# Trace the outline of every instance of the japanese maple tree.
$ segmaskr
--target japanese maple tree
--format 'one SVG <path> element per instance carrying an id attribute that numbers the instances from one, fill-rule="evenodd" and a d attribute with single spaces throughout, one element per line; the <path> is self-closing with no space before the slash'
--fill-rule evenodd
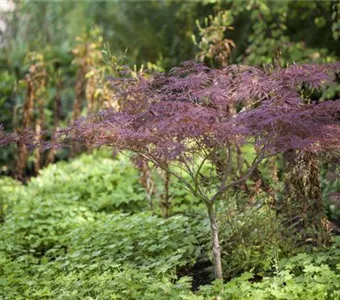
<path id="1" fill-rule="evenodd" d="M 63 145 L 76 142 L 93 147 L 109 146 L 116 151 L 130 151 L 135 153 L 135 163 L 151 162 L 157 167 L 165 170 L 174 176 L 196 197 L 202 200 L 206 206 L 211 228 L 215 276 L 219 279 L 223 278 L 218 229 L 215 210 L 215 203 L 223 198 L 228 189 L 244 183 L 265 158 L 293 149 L 315 152 L 340 149 L 340 99 L 318 103 L 304 100 L 301 89 L 306 87 L 320 91 L 335 79 L 335 75 L 340 69 L 340 63 L 321 65 L 293 65 L 287 68 L 262 68 L 233 65 L 220 70 L 211 69 L 201 64 L 186 62 L 180 67 L 172 69 L 168 74 L 162 74 L 148 79 L 143 76 L 128 77 L 112 79 L 112 85 L 120 105 L 120 111 L 108 109 L 78 120 L 68 127 L 57 132 L 52 142 L 46 142 L 47 147 Z M 232 153 L 234 145 L 253 144 L 256 155 L 246 171 L 237 178 L 231 176 L 232 166 Z M 18 135 L 1 132 L 0 137 L 0 145 L 19 140 L 29 146 L 42 145 L 44 141 L 37 141 L 33 134 L 25 133 Z M 231 108 L 237 107 L 236 111 L 231 112 Z"/>

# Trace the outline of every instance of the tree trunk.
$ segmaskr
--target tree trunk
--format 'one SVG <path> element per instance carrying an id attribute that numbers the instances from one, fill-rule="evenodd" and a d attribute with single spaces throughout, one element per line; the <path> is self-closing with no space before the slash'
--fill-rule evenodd
<path id="1" fill-rule="evenodd" d="M 54 126 L 53 131 L 54 133 L 58 131 L 59 129 L 61 114 L 61 83 L 60 79 L 57 78 L 56 83 L 56 94 L 54 99 L 53 116 L 53 120 Z M 49 165 L 49 164 L 54 162 L 55 158 L 56 150 L 52 147 L 49 151 L 48 156 L 47 154 L 46 164 L 45 166 Z"/>
<path id="2" fill-rule="evenodd" d="M 20 133 L 25 131 L 29 129 L 31 125 L 33 116 L 34 100 L 34 86 L 33 82 L 29 76 L 26 76 L 27 87 L 25 101 L 23 109 L 23 117 L 22 130 L 18 128 L 15 130 Z M 28 153 L 26 145 L 20 141 L 18 143 L 18 156 L 16 164 L 15 174 L 15 178 L 19 180 L 24 181 Z"/>
<path id="3" fill-rule="evenodd" d="M 38 175 L 41 167 L 41 153 L 40 144 L 34 151 L 35 160 L 34 165 L 34 171 L 35 175 Z M 36 122 L 35 128 L 35 132 L 37 137 L 39 140 L 40 142 L 41 134 L 41 129 L 42 131 L 41 125 L 41 121 L 39 118 Z"/>
<path id="4" fill-rule="evenodd" d="M 85 76 L 86 72 L 84 66 L 80 66 L 77 72 L 75 90 L 75 96 L 73 105 L 72 120 L 72 121 L 76 121 L 80 116 L 81 115 L 82 103 L 84 91 L 85 81 Z M 73 157 L 80 152 L 79 146 L 74 143 L 73 143 L 71 147 L 70 157 Z"/>
<path id="5" fill-rule="evenodd" d="M 221 260 L 221 252 L 219 239 L 218 226 L 215 213 L 214 210 L 214 204 L 210 202 L 207 206 L 208 213 L 209 215 L 210 223 L 212 238 L 212 247 L 214 263 L 215 278 L 223 281 L 222 261 Z"/>
<path id="6" fill-rule="evenodd" d="M 40 140 L 41 138 L 41 133 L 44 127 L 45 115 L 44 113 L 46 92 L 46 82 L 44 77 L 41 78 L 41 79 L 37 81 L 38 89 L 37 93 L 38 99 L 37 98 L 38 110 L 38 116 L 35 123 L 35 131 L 36 135 L 39 140 L 39 145 L 35 151 L 35 159 L 34 170 L 36 175 L 38 175 L 40 170 L 42 161 L 41 152 Z"/>
<path id="7" fill-rule="evenodd" d="M 153 195 L 155 186 L 152 176 L 151 170 L 147 162 L 142 161 L 142 165 L 140 168 L 140 175 L 139 180 L 141 184 L 144 188 L 146 193 L 146 195 L 149 205 L 150 209 L 153 213 L 154 209 L 153 204 Z"/>

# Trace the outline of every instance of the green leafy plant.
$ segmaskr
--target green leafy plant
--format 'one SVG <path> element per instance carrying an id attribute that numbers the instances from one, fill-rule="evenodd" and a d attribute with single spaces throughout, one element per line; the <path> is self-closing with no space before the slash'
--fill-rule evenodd
<path id="1" fill-rule="evenodd" d="M 72 205 L 57 197 L 51 197 L 47 199 L 37 195 L 34 198 L 32 194 L 27 194 L 27 197 L 23 198 L 12 210 L 6 217 L 6 222 L 2 225 L 0 235 L 0 251 L 4 251 L 8 255 L 14 257 L 30 253 L 38 257 L 42 256 L 46 251 L 57 245 L 64 245 L 64 234 L 68 233 L 73 228 L 84 223 L 84 222 L 93 220 L 94 216 L 86 207 L 76 204 Z"/>
<path id="2" fill-rule="evenodd" d="M 190 279 L 185 277 L 178 280 L 176 273 L 177 268 L 193 265 L 200 254 L 197 237 L 197 231 L 201 230 L 201 222 L 192 223 L 187 217 L 177 216 L 165 220 L 147 213 L 135 214 L 137 215 L 114 214 L 94 222 L 87 222 L 65 236 L 63 242 L 66 247 L 61 245 L 47 252 L 45 256 L 38 260 L 29 255 L 23 255 L 14 260 L 8 260 L 5 255 L 0 255 L 3 265 L 0 269 L 0 295 L 7 299 L 14 297 L 31 298 L 48 297 L 56 299 L 83 299 L 87 297 L 106 299 L 120 299 L 126 297 L 130 299 L 148 299 L 152 296 L 158 299 L 181 299 L 181 295 L 190 291 Z"/>
<path id="3" fill-rule="evenodd" d="M 98 212 L 111 212 L 115 210 L 130 211 L 139 211 L 147 206 L 145 192 L 139 182 L 139 176 L 138 172 L 129 162 L 129 158 L 121 156 L 114 160 L 107 155 L 98 153 L 93 155 L 84 155 L 70 162 L 61 162 L 55 165 L 52 165 L 42 170 L 40 176 L 31 180 L 28 185 L 28 189 L 44 197 L 48 197 L 52 194 L 72 202 L 78 202 L 92 210 Z"/>

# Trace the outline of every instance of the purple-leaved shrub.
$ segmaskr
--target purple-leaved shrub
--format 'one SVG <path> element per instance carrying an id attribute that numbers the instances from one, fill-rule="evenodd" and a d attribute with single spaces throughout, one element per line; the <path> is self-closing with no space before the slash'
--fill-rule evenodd
<path id="1" fill-rule="evenodd" d="M 51 141 L 38 140 L 33 133 L 11 134 L 0 133 L 0 146 L 13 142 L 21 141 L 31 148 L 42 144 L 45 148 L 65 146 L 75 142 L 90 147 L 110 146 L 114 151 L 128 150 L 136 154 L 134 162 L 150 161 L 157 167 L 167 170 L 174 176 L 195 196 L 202 200 L 206 205 L 211 227 L 215 273 L 216 278 L 223 279 L 217 221 L 214 210 L 214 204 L 223 197 L 228 188 L 237 186 L 245 181 L 265 158 L 293 149 L 316 152 L 336 150 L 340 148 L 340 100 L 332 100 L 319 103 L 309 100 L 301 90 L 320 91 L 335 80 L 335 75 L 340 69 L 340 63 L 321 65 L 310 64 L 304 65 L 295 64 L 285 68 L 263 68 L 233 65 L 220 70 L 211 69 L 203 65 L 192 62 L 186 62 L 181 66 L 173 69 L 167 74 L 161 74 L 151 78 L 146 78 L 141 74 L 112 79 L 112 87 L 119 102 L 119 111 L 109 109 L 79 119 L 65 129 L 59 130 Z M 236 179 L 230 176 L 233 145 L 253 144 L 256 155 L 247 172 Z M 211 167 L 208 172 L 203 167 L 208 161 Z M 231 110 L 236 107 L 236 112 Z"/>

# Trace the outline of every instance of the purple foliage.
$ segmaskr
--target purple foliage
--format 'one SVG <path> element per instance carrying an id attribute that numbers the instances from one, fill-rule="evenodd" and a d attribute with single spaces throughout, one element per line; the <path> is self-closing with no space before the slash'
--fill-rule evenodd
<path id="1" fill-rule="evenodd" d="M 271 153 L 282 152 L 290 149 L 317 150 L 325 150 L 340 149 L 340 100 L 334 100 L 321 103 L 306 103 L 301 94 L 302 87 L 321 90 L 334 80 L 334 74 L 340 70 L 340 63 L 321 65 L 293 65 L 284 69 L 279 68 L 270 71 L 255 67 L 233 65 L 221 70 L 213 70 L 201 64 L 186 62 L 180 67 L 174 68 L 167 74 L 162 74 L 146 80 L 143 76 L 112 79 L 112 86 L 120 103 L 120 112 L 108 109 L 78 120 L 67 128 L 56 132 L 53 142 L 45 143 L 45 147 L 55 147 L 75 142 L 91 147 L 109 146 L 119 150 L 124 149 L 140 153 L 147 153 L 164 160 L 182 160 L 185 153 L 193 153 L 225 146 L 234 143 L 255 142 L 257 147 L 267 150 Z M 0 146 L 20 140 L 27 145 L 34 146 L 37 142 L 32 133 L 25 132 L 19 135 L 7 134 L 0 127 Z M 238 106 L 238 113 L 232 110 Z"/>
<path id="2" fill-rule="evenodd" d="M 154 155 L 173 160 L 180 157 L 185 152 L 194 152 L 256 139 L 256 144 L 273 152 L 285 151 L 289 149 L 324 150 L 339 148 L 340 144 L 339 120 L 340 108 L 340 100 L 328 101 L 318 104 L 306 104 L 301 95 L 301 87 L 304 85 L 314 89 L 321 89 L 334 80 L 334 73 L 340 69 L 340 64 L 318 65 L 293 65 L 288 68 L 266 72 L 259 68 L 243 66 L 231 66 L 221 70 L 212 70 L 202 65 L 188 62 L 181 67 L 173 69 L 169 74 L 163 74 L 149 80 L 139 77 L 132 80 L 116 80 L 114 87 L 121 98 L 121 112 L 108 110 L 78 121 L 63 132 L 67 137 L 71 136 L 79 142 L 85 142 L 94 146 L 107 145 L 136 152 L 150 152 Z M 243 108 L 236 114 L 230 111 L 236 104 Z"/>

